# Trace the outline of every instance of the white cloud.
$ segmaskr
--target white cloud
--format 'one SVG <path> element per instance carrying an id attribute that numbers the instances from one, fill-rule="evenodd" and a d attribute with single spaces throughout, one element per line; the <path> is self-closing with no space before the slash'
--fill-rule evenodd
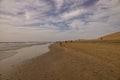
<path id="1" fill-rule="evenodd" d="M 120 4 L 120 1 L 118 0 L 98 0 L 100 1 L 96 4 L 101 5 L 102 5 L 110 8 L 112 5 L 113 7 L 116 6 Z"/>
<path id="2" fill-rule="evenodd" d="M 120 23 L 120 17 L 119 19 L 120 13 L 120 6 L 117 4 L 120 4 L 120 2 L 117 2 L 120 0 L 101 0 L 96 4 L 95 8 L 96 7 L 94 10 L 93 15 L 91 15 L 87 18 L 91 21 L 97 21 L 95 22 L 99 21 L 97 22 L 101 21 L 105 22 L 107 24 L 111 24 L 108 28 L 112 26 L 113 23 L 114 25 L 118 23 Z"/>
<path id="3" fill-rule="evenodd" d="M 64 2 L 64 0 L 54 0 L 56 8 L 58 11 L 60 9 Z"/>
<path id="4" fill-rule="evenodd" d="M 25 19 L 28 20 L 32 17 L 31 16 L 28 12 L 25 12 Z"/>
<path id="5" fill-rule="evenodd" d="M 55 4 L 53 4 L 45 1 L 48 1 L 46 0 L 2 0 L 0 3 L 0 41 L 11 41 L 26 40 L 26 41 L 38 40 L 42 41 L 43 40 L 63 40 L 70 39 L 89 38 L 95 38 L 104 34 L 111 33 L 111 32 L 120 31 L 120 26 L 119 28 L 120 20 L 120 5 L 119 7 L 120 1 L 118 0 L 99 0 L 94 6 L 89 8 L 90 7 L 84 8 L 86 7 L 80 6 L 87 0 L 54 0 Z M 62 24 L 61 27 L 64 27 L 63 25 L 67 25 L 65 27 L 68 27 L 68 30 L 60 31 L 62 30 L 59 25 L 57 26 L 58 23 Z M 67 9 L 68 10 L 63 10 L 63 12 L 61 12 L 63 7 Z M 54 6 L 55 6 L 55 10 L 51 7 Z M 87 14 L 92 13 L 94 14 L 89 15 Z M 81 17 L 83 18 L 79 17 L 83 14 L 85 14 Z M 86 15 L 88 17 L 83 17 Z M 55 25 L 53 24 L 54 22 L 55 24 Z"/>
<path id="6" fill-rule="evenodd" d="M 75 30 L 83 30 L 81 29 L 85 28 L 85 22 L 84 22 L 80 20 L 75 20 L 73 21 L 69 24 L 70 28 L 70 29 Z"/>
<path id="7" fill-rule="evenodd" d="M 69 19 L 80 15 L 86 12 L 86 10 L 84 9 L 76 9 L 78 10 L 74 10 L 67 12 L 66 12 L 61 15 L 61 18 L 65 19 Z"/>
<path id="8" fill-rule="evenodd" d="M 25 19 L 28 20 L 28 24 L 29 22 L 29 20 L 34 20 L 36 18 L 40 17 L 44 15 L 43 13 L 49 10 L 50 6 L 48 5 L 49 4 L 41 0 L 35 0 L 37 1 L 31 0 L 18 1 L 16 0 L 3 0 L 5 1 L 1 1 L 0 11 L 4 13 L 1 15 L 0 13 L 0 16 L 3 16 L 1 17 L 7 20 L 10 19 L 17 21 L 15 20 L 19 20 L 23 21 L 24 24 Z M 12 23 L 11 21 L 8 23 Z M 18 14 L 21 13 L 23 14 Z M 12 22 L 14 23 L 16 22 Z"/>

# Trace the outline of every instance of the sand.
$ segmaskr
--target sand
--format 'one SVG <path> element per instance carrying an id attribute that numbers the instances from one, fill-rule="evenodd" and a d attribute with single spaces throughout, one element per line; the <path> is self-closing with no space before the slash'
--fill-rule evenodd
<path id="1" fill-rule="evenodd" d="M 54 43 L 54 44 L 50 46 L 50 50 L 49 52 L 38 57 L 24 62 L 24 63 L 18 66 L 11 74 L 7 79 L 8 80 L 120 80 L 120 41 L 76 41 L 74 42 L 62 43 L 62 45 L 61 45 L 58 43 Z"/>
<path id="2" fill-rule="evenodd" d="M 102 37 L 102 40 L 120 40 L 120 32 L 114 32 L 116 33 L 109 34 Z"/>
<path id="3" fill-rule="evenodd" d="M 30 59 L 34 58 L 43 54 L 49 51 L 49 50 L 48 46 L 51 44 L 37 45 L 39 44 L 36 45 L 34 45 L 28 46 L 26 44 L 26 48 L 25 46 L 18 49 L 15 49 L 11 47 L 11 50 L 9 50 L 5 51 L 5 50 L 0 53 L 5 55 L 0 55 L 1 56 L 0 65 L 0 73 L 1 75 L 0 76 L 2 80 L 6 80 L 9 75 L 10 75 L 12 71 L 17 70 L 17 66 L 18 66 L 24 62 Z M 22 44 L 18 45 L 19 46 Z M 7 53 L 2 53 L 5 52 Z"/>

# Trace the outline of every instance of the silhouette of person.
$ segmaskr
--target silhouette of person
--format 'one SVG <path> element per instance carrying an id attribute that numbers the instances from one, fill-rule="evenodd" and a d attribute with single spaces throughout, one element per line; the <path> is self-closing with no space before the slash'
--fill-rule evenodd
<path id="1" fill-rule="evenodd" d="M 62 42 L 60 42 L 60 46 L 62 46 Z"/>
<path id="2" fill-rule="evenodd" d="M 102 40 L 102 37 L 99 39 Z"/>

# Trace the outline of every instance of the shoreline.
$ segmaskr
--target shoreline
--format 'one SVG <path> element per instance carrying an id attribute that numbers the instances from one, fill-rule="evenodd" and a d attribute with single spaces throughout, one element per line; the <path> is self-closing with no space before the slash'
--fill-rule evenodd
<path id="1" fill-rule="evenodd" d="M 24 62 L 16 67 L 15 68 L 8 77 L 5 78 L 8 80 L 119 80 L 120 78 L 120 68 L 119 51 L 120 43 L 110 43 L 106 45 L 106 42 L 101 44 L 102 43 L 91 42 L 87 43 L 83 43 L 74 42 L 70 43 L 62 43 L 62 47 L 60 44 L 56 43 L 53 44 L 49 46 L 50 50 L 50 51 L 42 55 L 31 59 Z M 5 80 L 4 78 L 3 80 Z"/>
<path id="2" fill-rule="evenodd" d="M 12 51 L 17 52 L 9 57 L 5 58 L 1 60 L 0 61 L 0 72 L 2 80 L 7 80 L 5 78 L 10 75 L 11 72 L 15 70 L 14 69 L 18 68 L 16 67 L 19 66 L 23 63 L 29 60 L 38 56 L 42 56 L 40 55 L 44 54 L 49 51 L 49 45 L 51 44 L 45 44 L 41 45 L 34 45 L 26 47 L 25 47 L 15 50 Z"/>
<path id="3" fill-rule="evenodd" d="M 21 41 L 22 45 L 21 44 L 15 45 L 10 45 L 6 47 L 0 47 L 0 61 L 3 59 L 8 58 L 15 55 L 17 52 L 17 50 L 22 49 L 28 47 L 30 47 L 40 45 L 45 45 L 50 43 L 40 43 L 36 44 L 38 43 L 30 44 L 26 44 L 22 42 Z"/>

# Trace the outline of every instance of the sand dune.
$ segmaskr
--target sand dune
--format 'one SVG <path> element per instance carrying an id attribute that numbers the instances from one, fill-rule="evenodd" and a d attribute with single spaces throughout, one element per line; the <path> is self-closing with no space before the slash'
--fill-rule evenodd
<path id="1" fill-rule="evenodd" d="M 102 37 L 103 40 L 120 40 L 120 32 L 115 32 L 117 33 L 113 33 Z"/>

